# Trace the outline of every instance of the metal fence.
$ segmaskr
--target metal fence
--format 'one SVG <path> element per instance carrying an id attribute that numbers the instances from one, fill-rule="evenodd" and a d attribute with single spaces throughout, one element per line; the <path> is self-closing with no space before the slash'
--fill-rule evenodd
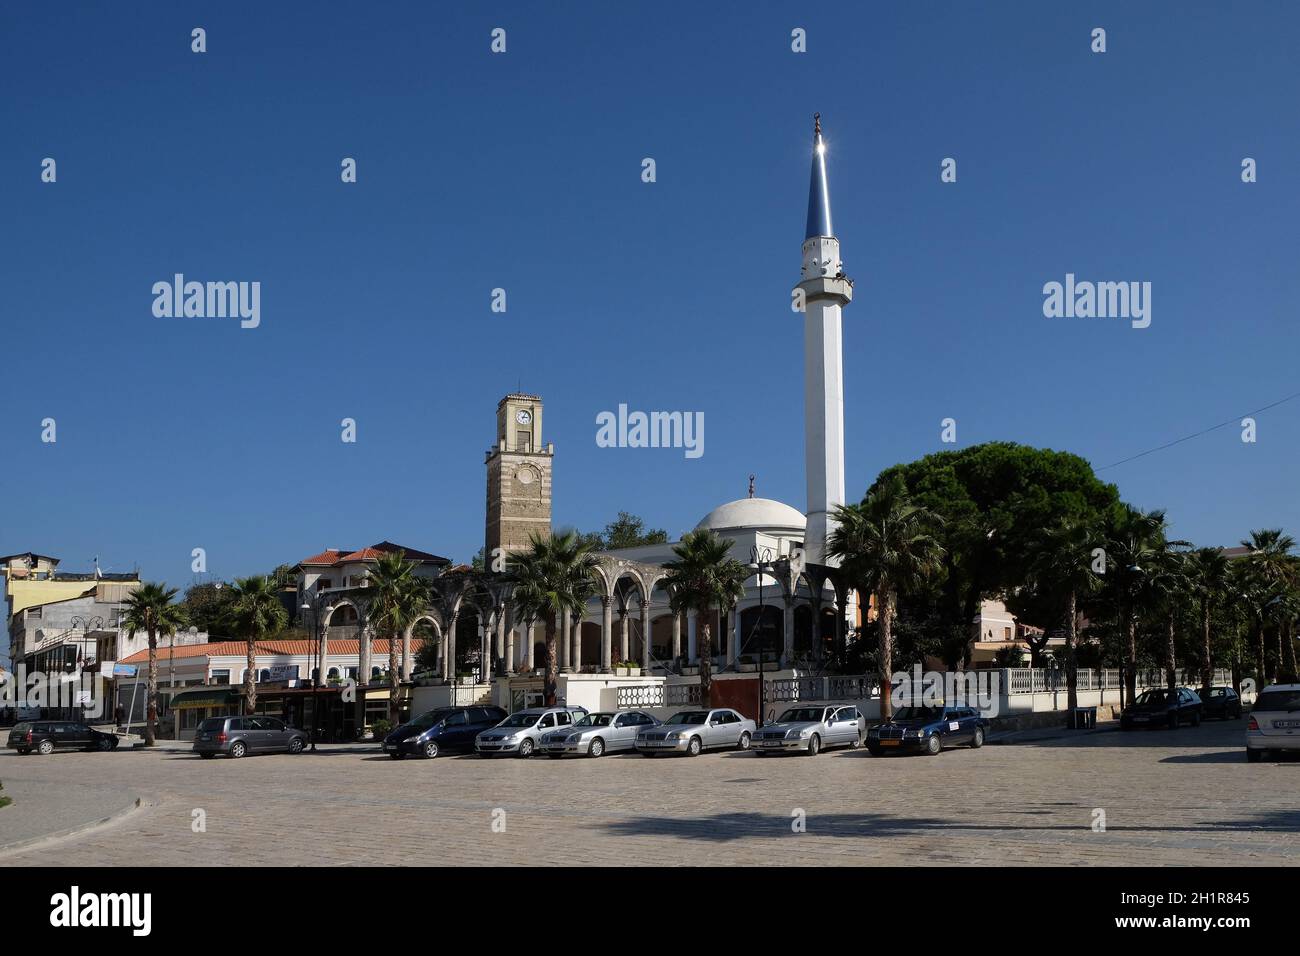
<path id="1" fill-rule="evenodd" d="M 1048 693 L 1067 690 L 1068 686 L 1067 672 L 1063 669 L 1019 668 L 1005 670 L 1007 694 Z M 1106 669 L 1099 671 L 1091 669 L 1077 669 L 1077 688 L 1081 691 L 1104 690 L 1117 690 L 1124 684 L 1123 673 L 1120 669 Z M 1168 680 L 1164 669 L 1141 669 L 1137 675 L 1137 687 L 1144 688 L 1164 686 Z M 1198 671 L 1183 669 L 1176 672 L 1177 684 L 1196 687 L 1201 685 L 1201 677 Z M 1224 669 L 1217 669 L 1213 675 L 1213 684 L 1231 684 L 1231 672 Z"/>

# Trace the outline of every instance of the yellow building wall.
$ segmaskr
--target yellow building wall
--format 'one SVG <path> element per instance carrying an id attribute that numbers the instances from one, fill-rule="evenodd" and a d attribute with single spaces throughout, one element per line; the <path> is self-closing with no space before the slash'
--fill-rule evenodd
<path id="1" fill-rule="evenodd" d="M 6 581 L 6 588 L 10 616 L 33 606 L 70 599 L 95 592 L 95 581 L 57 581 L 41 580 L 25 581 L 21 579 L 11 578 Z"/>

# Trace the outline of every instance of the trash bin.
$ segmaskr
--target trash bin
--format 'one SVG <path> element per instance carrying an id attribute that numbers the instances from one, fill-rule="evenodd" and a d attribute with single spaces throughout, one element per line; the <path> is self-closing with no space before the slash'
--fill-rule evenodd
<path id="1" fill-rule="evenodd" d="M 1095 729 L 1096 725 L 1096 707 L 1075 707 L 1074 714 L 1073 729 Z"/>

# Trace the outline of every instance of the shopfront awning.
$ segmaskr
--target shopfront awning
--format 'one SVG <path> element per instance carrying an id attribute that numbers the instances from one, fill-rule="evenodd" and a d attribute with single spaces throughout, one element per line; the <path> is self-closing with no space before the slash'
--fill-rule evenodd
<path id="1" fill-rule="evenodd" d="M 170 703 L 170 709 L 219 708 L 230 707 L 238 701 L 240 694 L 239 689 L 211 688 L 197 688 L 183 691 L 172 697 Z"/>

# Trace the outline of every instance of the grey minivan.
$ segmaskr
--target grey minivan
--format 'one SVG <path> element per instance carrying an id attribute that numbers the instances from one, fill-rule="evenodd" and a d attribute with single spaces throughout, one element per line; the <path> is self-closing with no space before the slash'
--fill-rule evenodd
<path id="1" fill-rule="evenodd" d="M 287 752 L 293 754 L 302 752 L 308 741 L 306 732 L 286 726 L 280 719 L 266 716 L 228 716 L 204 719 L 197 727 L 192 749 L 206 760 L 222 753 L 232 758 L 241 758 L 247 754 L 263 752 Z"/>

